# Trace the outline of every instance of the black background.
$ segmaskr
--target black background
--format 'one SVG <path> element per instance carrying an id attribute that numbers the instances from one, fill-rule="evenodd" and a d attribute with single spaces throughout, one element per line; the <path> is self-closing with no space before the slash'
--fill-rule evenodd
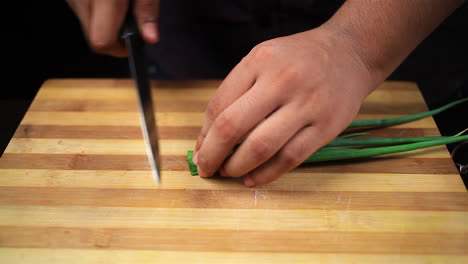
<path id="1" fill-rule="evenodd" d="M 54 0 L 50 1 L 12 1 L 2 8 L 3 12 L 2 33 L 2 78 L 0 98 L 0 153 L 2 153 L 38 89 L 45 79 L 61 77 L 69 78 L 82 77 L 128 77 L 126 60 L 94 54 L 88 47 L 77 19 L 63 0 Z M 437 28 L 402 64 L 389 79 L 414 81 L 418 83 L 430 108 L 436 107 L 456 99 L 468 96 L 468 6 L 466 3 Z M 443 135 L 451 135 L 468 127 L 468 108 L 466 104 L 434 117 Z M 456 156 L 462 162 L 468 163 L 468 154 Z M 468 152 L 468 147 L 461 149 L 464 153 Z M 448 146 L 451 151 L 454 146 Z"/>

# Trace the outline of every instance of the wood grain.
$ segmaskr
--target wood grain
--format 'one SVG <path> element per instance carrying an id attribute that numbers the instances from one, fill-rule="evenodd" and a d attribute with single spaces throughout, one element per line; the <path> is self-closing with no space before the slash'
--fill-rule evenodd
<path id="1" fill-rule="evenodd" d="M 0 247 L 65 248 L 91 249 L 95 248 L 108 249 L 140 249 L 184 251 L 212 251 L 245 252 L 332 253 L 402 254 L 436 254 L 457 255 L 466 254 L 468 247 L 465 242 L 467 235 L 452 233 L 421 233 L 403 232 L 399 233 L 391 232 L 333 232 L 279 231 L 235 230 L 216 230 L 182 229 L 124 228 L 44 227 L 10 226 L 0 227 Z"/>
<path id="2" fill-rule="evenodd" d="M 254 188 L 248 190 L 272 190 L 305 191 L 309 190 L 318 191 L 358 191 L 379 192 L 383 191 L 408 192 L 462 192 L 466 191 L 458 174 L 438 174 L 434 175 L 426 174 L 367 173 L 351 172 L 314 173 L 310 172 L 305 173 L 291 172 L 271 184 Z M 127 187 L 147 189 L 156 189 L 150 171 L 126 170 L 79 170 L 75 169 L 63 170 L 39 169 L 6 169 L 0 171 L 4 175 L 1 179 L 0 186 L 56 187 L 81 187 L 104 188 L 123 188 Z M 169 189 L 246 190 L 239 179 L 228 179 L 217 177 L 210 179 L 201 179 L 197 177 L 192 177 L 187 168 L 183 171 L 161 171 L 165 178 L 160 188 Z"/>
<path id="3" fill-rule="evenodd" d="M 206 263 L 208 259 L 214 263 L 225 263 L 229 264 L 248 263 L 270 263 L 274 264 L 279 263 L 322 263 L 326 264 L 337 263 L 390 263 L 413 264 L 436 263 L 467 263 L 468 257 L 463 255 L 409 254 L 405 255 L 391 254 L 367 254 L 325 253 L 284 253 L 262 252 L 246 252 L 182 251 L 144 250 L 130 250 L 74 249 L 25 248 L 5 248 L 0 250 L 0 253 L 3 257 L 4 263 L 18 263 L 22 262 L 31 263 L 68 263 L 72 264 L 79 263 L 153 263 L 157 261 L 164 263 Z"/>
<path id="4" fill-rule="evenodd" d="M 153 91 L 157 114 L 162 163 L 162 185 L 157 188 L 151 177 L 140 128 L 135 91 L 131 79 L 52 79 L 43 85 L 0 160 L 0 258 L 2 263 L 303 263 L 468 263 L 468 194 L 445 146 L 381 157 L 301 166 L 268 185 L 251 188 L 244 187 L 239 179 L 212 178 L 204 179 L 190 175 L 185 154 L 188 149 L 192 149 L 203 121 L 205 106 L 222 81 L 216 80 L 153 81 Z M 386 82 L 367 98 L 357 117 L 361 119 L 388 117 L 410 114 L 428 110 L 416 84 L 408 82 Z M 371 136 L 402 137 L 440 135 L 432 117 L 408 124 L 370 130 Z"/>
<path id="5" fill-rule="evenodd" d="M 448 211 L 455 211 L 464 212 L 468 211 L 468 192 L 435 192 L 431 193 L 423 192 L 405 192 L 387 191 L 375 192 L 353 191 L 296 190 L 292 192 L 288 190 L 266 189 L 252 190 L 238 189 L 226 190 L 204 189 L 161 189 L 156 192 L 151 189 L 121 188 L 63 187 L 54 186 L 46 187 L 8 187 L 4 186 L 0 198 L 0 204 L 5 205 L 69 206 L 131 207 L 172 208 L 213 208 L 236 209 L 279 209 L 286 208 L 290 209 L 355 210 Z M 254 196 L 258 196 L 255 202 Z M 63 197 L 69 198 L 64 201 Z"/>

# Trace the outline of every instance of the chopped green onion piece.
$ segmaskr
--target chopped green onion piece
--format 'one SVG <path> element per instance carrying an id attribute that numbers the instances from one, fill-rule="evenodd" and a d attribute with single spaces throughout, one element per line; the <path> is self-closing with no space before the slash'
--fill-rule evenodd
<path id="1" fill-rule="evenodd" d="M 191 174 L 193 176 L 198 175 L 197 167 L 193 162 L 193 152 L 194 152 L 193 150 L 189 150 L 187 153 L 187 157 Z"/>

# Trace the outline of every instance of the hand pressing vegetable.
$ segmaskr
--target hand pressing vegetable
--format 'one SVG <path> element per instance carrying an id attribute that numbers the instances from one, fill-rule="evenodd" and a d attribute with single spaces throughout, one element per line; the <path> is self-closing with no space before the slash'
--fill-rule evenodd
<path id="1" fill-rule="evenodd" d="M 253 181 L 258 184 L 270 182 L 294 168 L 319 148 L 334 138 L 351 123 L 364 99 L 377 85 L 381 80 L 372 77 L 361 57 L 353 49 L 351 43 L 334 32 L 322 27 L 311 31 L 264 42 L 252 50 L 233 70 L 220 86 L 208 105 L 201 136 L 196 147 L 194 160 L 199 167 L 200 176 L 209 177 L 219 170 L 223 176 L 240 177 L 249 174 Z M 235 152 L 229 156 L 231 149 L 244 138 L 243 142 Z M 252 181 L 247 180 L 246 185 L 252 185 Z"/>
<path id="2" fill-rule="evenodd" d="M 358 136 L 366 135 L 369 133 L 353 133 L 340 136 L 328 144 L 318 150 L 304 161 L 303 164 L 317 162 L 368 157 L 409 151 L 441 145 L 455 143 L 468 140 L 468 135 L 463 135 L 468 129 L 465 130 L 453 136 L 416 137 L 408 138 L 352 138 Z M 419 119 L 434 115 L 464 102 L 468 101 L 468 98 L 464 98 L 455 101 L 430 111 L 405 116 L 381 119 L 359 120 L 354 120 L 349 127 L 365 127 L 374 126 L 381 127 L 410 122 Z M 193 151 L 188 151 L 187 155 L 191 173 L 193 175 L 198 175 L 197 167 L 193 162 Z M 367 148 L 344 148 L 341 146 L 356 146 L 379 145 L 393 145 L 400 144 L 395 146 Z M 411 143 L 409 144 L 402 144 L 403 143 Z"/>
<path id="3" fill-rule="evenodd" d="M 380 84 L 425 37 L 464 0 L 424 0 L 362 1 L 346 1 L 330 20 L 318 28 L 293 35 L 266 41 L 256 47 L 234 68 L 221 85 L 208 105 L 203 126 L 195 148 L 194 159 L 201 177 L 209 177 L 219 170 L 222 176 L 233 177 L 244 177 L 244 185 L 249 186 L 269 183 L 294 168 L 309 156 L 334 138 L 350 124 L 365 97 Z M 231 149 L 242 140 L 242 145 L 230 156 Z"/>
<path id="4" fill-rule="evenodd" d="M 383 147 L 365 148 L 359 149 L 355 148 L 329 147 L 324 147 L 320 149 L 304 161 L 302 164 L 327 161 L 360 158 L 404 152 L 436 146 L 460 142 L 463 141 L 468 140 L 468 135 L 462 136 L 458 134 L 451 137 L 444 136 L 436 137 L 399 138 L 398 137 L 396 142 L 391 138 L 382 138 L 382 142 L 386 142 L 385 144 L 401 142 L 403 138 L 407 142 L 413 142 L 418 141 L 420 142 Z M 198 175 L 197 167 L 193 162 L 193 151 L 189 150 L 187 155 L 191 174 L 194 175 Z M 367 145 L 366 138 L 362 138 L 357 145 Z M 371 138 L 370 142 L 375 143 L 375 138 Z"/>

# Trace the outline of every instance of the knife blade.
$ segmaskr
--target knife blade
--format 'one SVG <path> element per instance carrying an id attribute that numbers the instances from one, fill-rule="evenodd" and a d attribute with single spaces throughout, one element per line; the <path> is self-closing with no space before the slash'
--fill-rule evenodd
<path id="1" fill-rule="evenodd" d="M 153 105 L 150 80 L 147 71 L 147 66 L 144 54 L 144 43 L 135 20 L 130 11 L 125 21 L 121 35 L 121 38 L 124 39 L 125 45 L 128 52 L 128 61 L 131 75 L 134 80 L 138 96 L 141 127 L 147 151 L 148 160 L 151 168 L 153 177 L 157 185 L 159 186 L 161 182 L 159 149 L 155 113 Z"/>

